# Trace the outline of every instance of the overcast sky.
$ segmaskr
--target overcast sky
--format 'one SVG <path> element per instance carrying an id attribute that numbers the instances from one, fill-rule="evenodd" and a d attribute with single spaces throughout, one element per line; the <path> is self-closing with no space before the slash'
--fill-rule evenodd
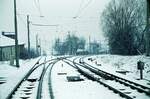
<path id="1" fill-rule="evenodd" d="M 87 40 L 90 35 L 92 40 L 97 39 L 95 40 L 99 40 L 103 39 L 102 32 L 102 31 L 99 24 L 100 22 L 100 15 L 103 10 L 110 0 L 16 0 L 17 2 L 18 25 L 18 30 L 19 40 L 23 40 L 26 44 L 27 40 L 27 36 L 26 19 L 26 15 L 29 14 L 30 16 L 30 21 L 34 24 L 36 24 L 58 25 L 57 27 L 55 26 L 47 27 L 30 25 L 31 37 L 32 47 L 35 43 L 35 35 L 38 34 L 41 39 L 42 44 L 43 46 L 47 46 L 47 50 L 51 46 L 52 46 L 49 42 L 49 41 L 53 42 L 55 38 L 59 37 L 63 39 L 64 35 L 65 35 L 70 31 L 72 32 L 70 33 L 75 33 L 76 35 L 85 37 Z M 0 31 L 14 31 L 13 2 L 13 0 L 0 0 Z M 44 16 L 45 17 L 40 17 L 40 16 Z"/>

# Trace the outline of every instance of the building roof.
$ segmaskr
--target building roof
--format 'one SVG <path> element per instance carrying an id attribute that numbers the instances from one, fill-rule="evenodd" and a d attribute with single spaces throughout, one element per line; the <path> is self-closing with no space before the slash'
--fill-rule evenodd
<path id="1" fill-rule="evenodd" d="M 0 34 L 0 47 L 10 46 L 14 46 L 15 44 L 15 40 L 8 37 L 4 36 Z M 24 43 L 23 42 L 19 42 L 19 45 L 23 45 Z"/>

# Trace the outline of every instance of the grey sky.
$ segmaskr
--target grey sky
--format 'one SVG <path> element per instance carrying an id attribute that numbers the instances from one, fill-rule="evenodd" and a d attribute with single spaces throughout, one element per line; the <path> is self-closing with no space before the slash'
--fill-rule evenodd
<path id="1" fill-rule="evenodd" d="M 100 15 L 100 14 L 103 10 L 105 6 L 110 0 L 17 0 L 17 6 L 18 20 L 19 40 L 23 40 L 25 43 L 27 40 L 26 17 L 25 15 L 29 14 L 30 15 L 30 19 L 32 23 L 49 24 L 59 24 L 59 26 L 57 27 L 39 27 L 31 25 L 31 37 L 32 45 L 36 44 L 35 43 L 35 35 L 38 34 L 40 38 L 41 36 L 42 45 L 45 46 L 45 45 L 49 46 L 47 49 L 51 46 L 48 42 L 51 41 L 51 43 L 54 39 L 58 37 L 63 38 L 64 35 L 66 35 L 68 31 L 72 31 L 78 35 L 79 36 L 84 36 L 87 40 L 90 35 L 92 40 L 93 39 L 97 39 L 98 40 L 103 39 L 102 32 L 99 25 Z M 13 16 L 13 0 L 0 0 L 0 31 L 14 31 Z M 45 16 L 43 17 L 37 17 L 41 15 Z M 42 11 L 39 11 L 39 3 L 40 5 L 40 10 Z M 76 18 L 72 18 L 76 16 L 79 16 Z"/>

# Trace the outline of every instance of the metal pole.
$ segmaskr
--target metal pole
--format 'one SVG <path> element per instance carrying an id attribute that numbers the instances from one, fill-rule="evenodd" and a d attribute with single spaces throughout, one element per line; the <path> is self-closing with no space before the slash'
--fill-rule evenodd
<path id="1" fill-rule="evenodd" d="M 38 34 L 36 34 L 36 52 L 39 57 L 38 46 Z"/>
<path id="2" fill-rule="evenodd" d="M 41 39 L 39 39 L 40 51 L 40 57 L 41 55 Z"/>
<path id="3" fill-rule="evenodd" d="M 89 54 L 91 54 L 91 38 L 89 34 Z"/>
<path id="4" fill-rule="evenodd" d="M 140 69 L 140 79 L 143 79 L 143 71 L 144 70 Z"/>
<path id="5" fill-rule="evenodd" d="M 16 4 L 16 0 L 14 0 L 14 20 L 15 34 L 15 53 L 16 63 L 16 67 L 19 67 L 19 56 L 18 43 L 18 37 L 17 24 L 17 17 Z"/>
<path id="6" fill-rule="evenodd" d="M 150 21 L 149 23 L 150 19 L 150 1 L 148 0 L 147 1 L 147 30 L 145 38 L 146 36 L 146 56 L 150 56 L 150 30 L 149 32 L 150 28 L 150 23 L 149 25 Z"/>
<path id="7" fill-rule="evenodd" d="M 28 57 L 30 60 L 30 27 L 29 24 L 30 26 L 29 15 L 27 15 L 27 16 L 27 25 L 28 37 Z"/>

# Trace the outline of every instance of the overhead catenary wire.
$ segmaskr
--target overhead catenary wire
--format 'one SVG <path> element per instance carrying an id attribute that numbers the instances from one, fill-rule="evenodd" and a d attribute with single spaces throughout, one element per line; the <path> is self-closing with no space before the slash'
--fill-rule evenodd
<path id="1" fill-rule="evenodd" d="M 85 9 L 89 6 L 92 1 L 93 0 L 88 0 L 84 7 L 82 9 L 83 0 L 82 0 L 80 5 L 79 10 L 75 16 L 72 18 L 78 18 Z M 81 9 L 81 10 L 80 11 L 80 9 Z"/>
<path id="2" fill-rule="evenodd" d="M 60 25 L 57 24 L 52 25 L 48 24 L 37 24 L 31 23 L 32 25 L 37 26 L 56 26 L 56 27 Z"/>
<path id="3" fill-rule="evenodd" d="M 61 26 L 58 24 L 38 24 L 30 22 L 32 23 L 30 24 L 36 27 L 49 27 L 47 28 L 51 27 L 55 27 L 56 28 L 56 32 L 58 32 L 57 28 L 58 30 L 58 26 Z"/>
<path id="4" fill-rule="evenodd" d="M 84 2 L 84 0 L 81 0 L 81 3 L 80 3 L 78 11 L 75 17 L 73 18 L 76 18 L 78 14 L 79 14 L 81 9 Z"/>
<path id="5" fill-rule="evenodd" d="M 40 1 L 39 0 L 31 0 L 31 1 L 34 1 L 32 2 L 32 6 L 35 6 L 35 10 L 37 9 L 37 10 L 39 14 L 38 15 L 35 15 L 30 13 L 30 16 L 40 16 L 40 17 L 43 17 L 42 10 L 41 9 Z M 18 0 L 18 5 L 20 5 L 23 6 L 24 5 L 24 2 L 21 2 L 25 0 Z M 27 13 L 26 12 L 21 11 L 22 12 L 16 15 L 25 15 L 26 17 Z M 23 9 L 21 9 L 21 7 L 18 7 L 17 10 L 23 10 Z M 25 13 L 23 14 L 23 13 Z M 33 8 L 33 7 L 32 8 Z"/>
<path id="6" fill-rule="evenodd" d="M 41 17 L 42 15 L 41 6 L 40 5 L 40 1 L 38 0 L 34 0 L 35 5 L 40 15 Z"/>
<path id="7" fill-rule="evenodd" d="M 20 15 L 17 15 L 18 17 L 24 25 L 25 27 L 26 25 L 26 23 Z"/>

